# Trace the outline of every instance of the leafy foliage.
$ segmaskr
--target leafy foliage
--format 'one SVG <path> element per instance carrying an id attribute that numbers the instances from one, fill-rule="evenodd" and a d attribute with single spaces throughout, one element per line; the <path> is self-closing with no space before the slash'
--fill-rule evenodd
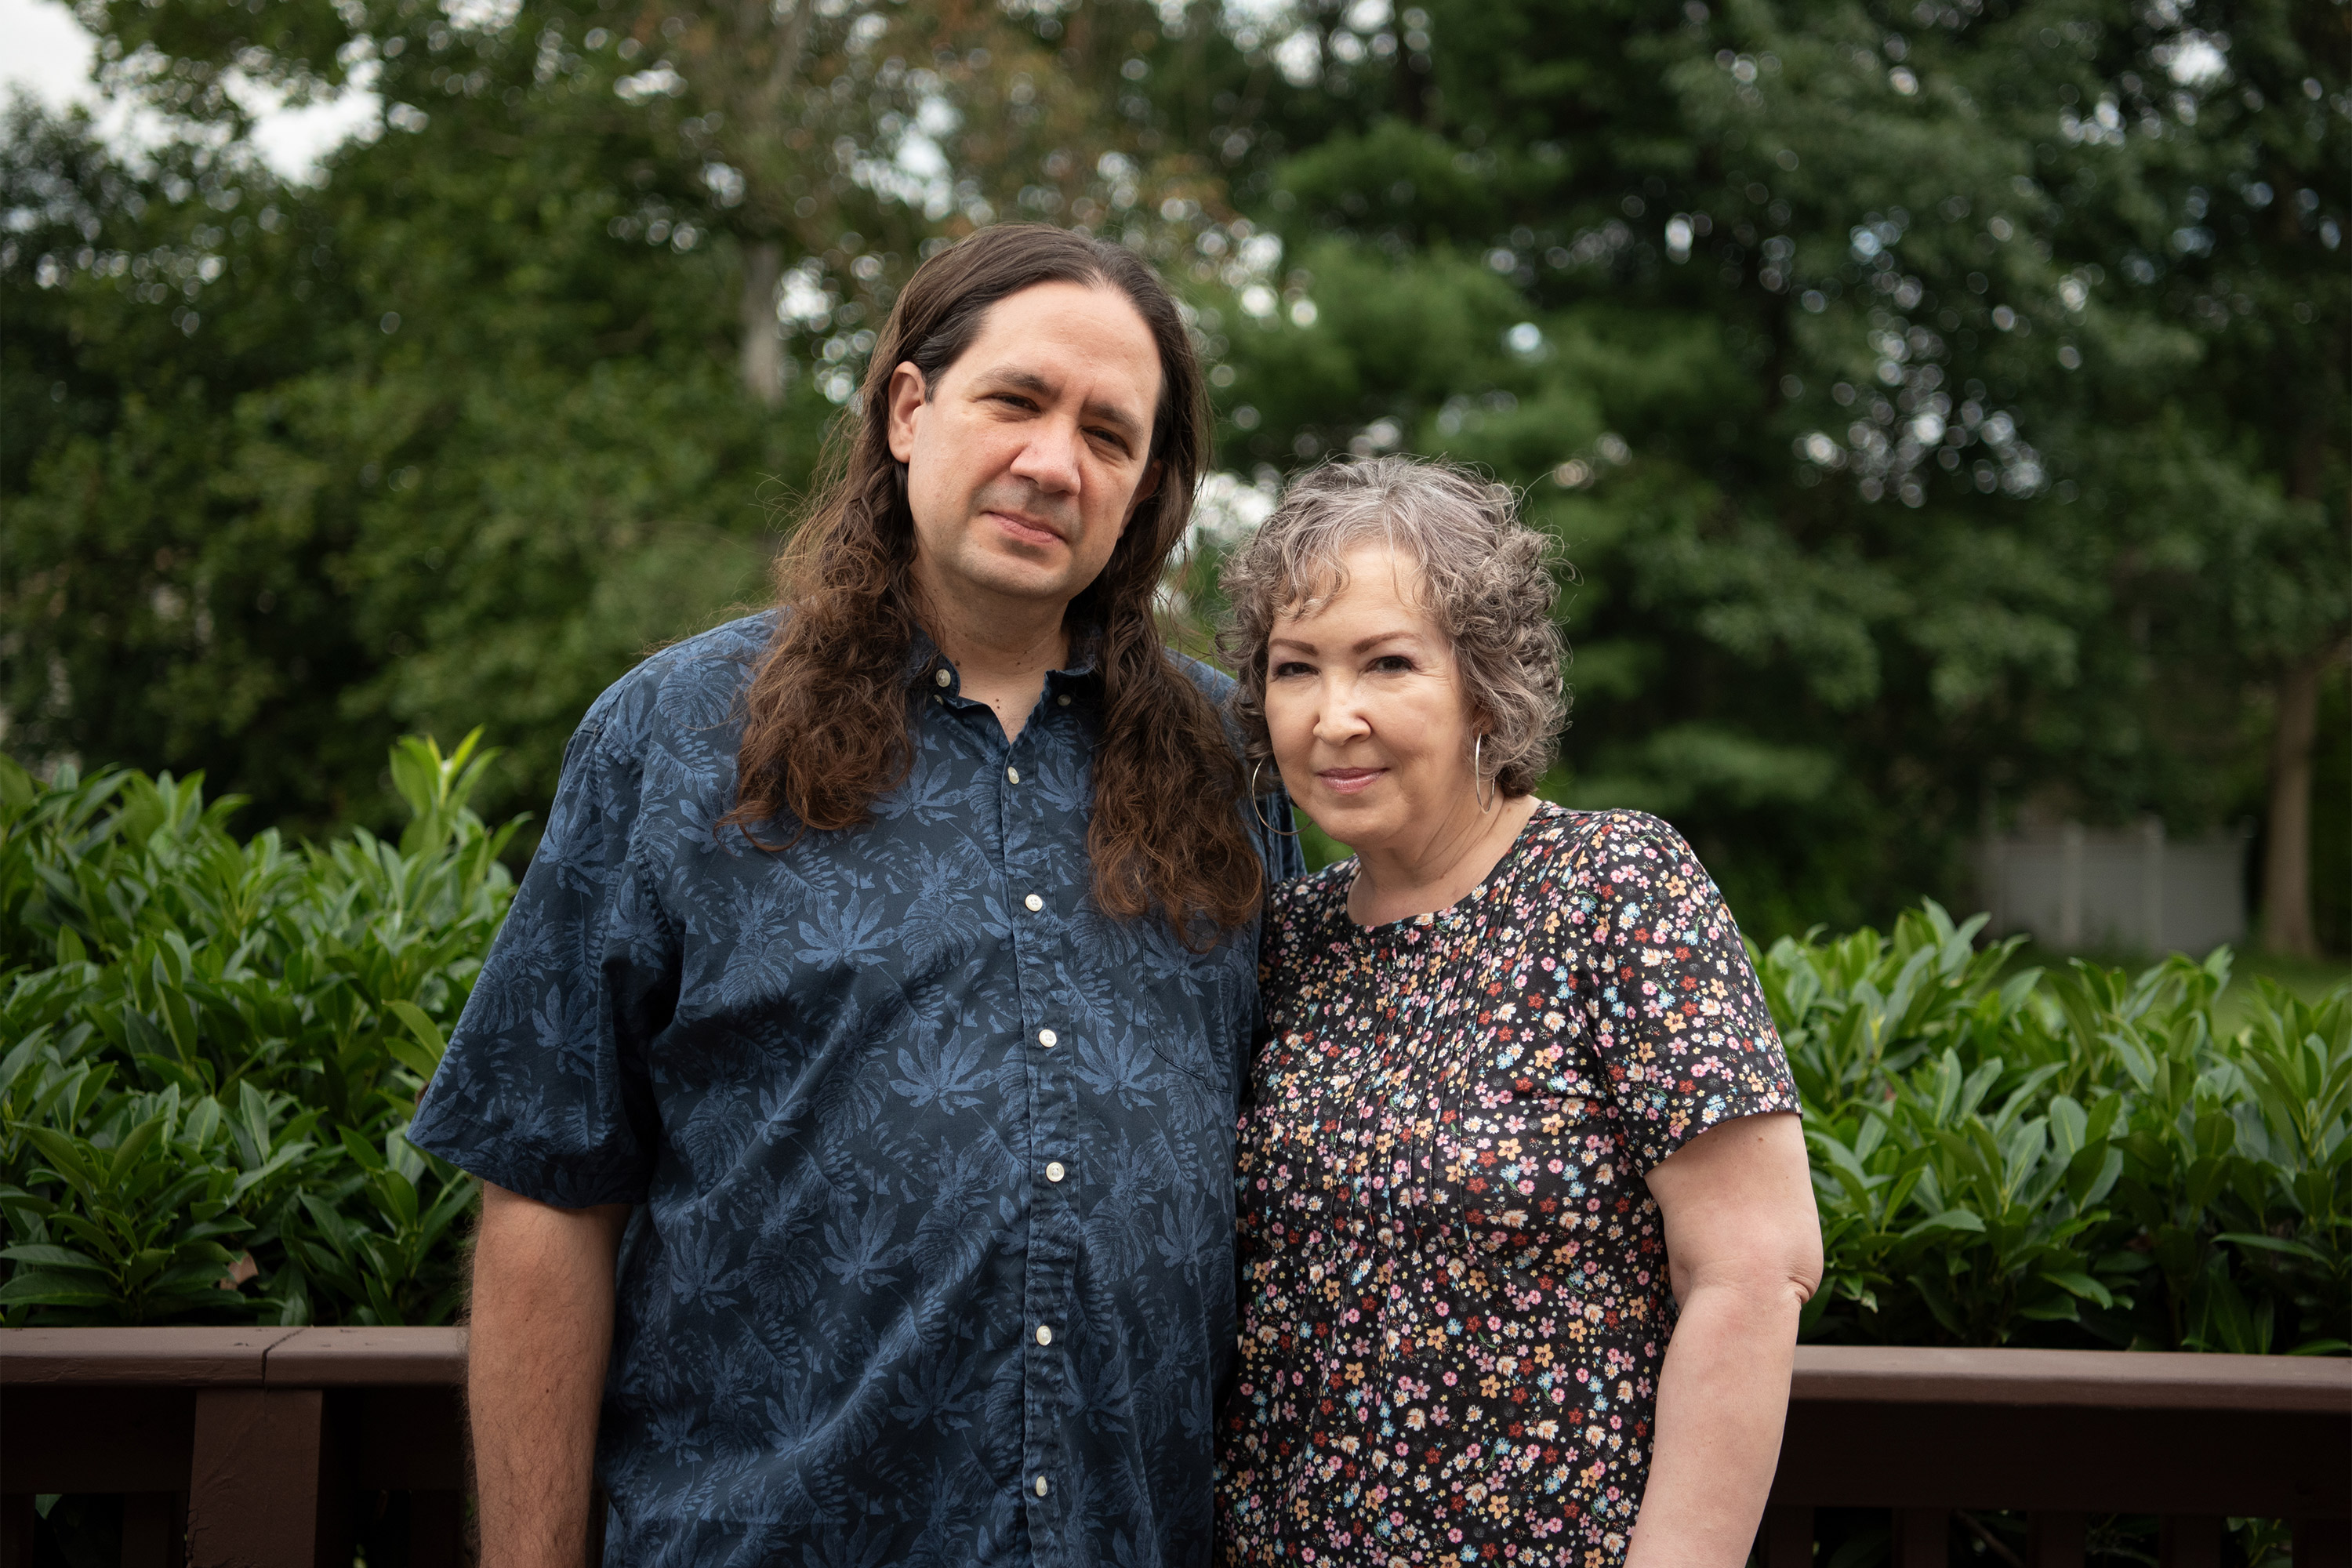
<path id="1" fill-rule="evenodd" d="M 458 1235 L 475 1184 L 401 1137 L 512 893 L 498 853 L 518 824 L 489 831 L 467 804 L 492 761 L 470 738 L 451 754 L 414 738 L 394 748 L 390 770 L 410 820 L 396 843 L 360 830 L 324 847 L 289 848 L 274 829 L 240 843 L 226 827 L 237 799 L 205 804 L 198 781 L 62 770 L 46 784 L 0 758 L 0 1212 L 8 1226 L 0 1307 L 7 1323 L 247 1321 L 386 1323 L 448 1321 L 461 1289 Z M 1932 902 L 1880 933 L 1779 940 L 1757 963 L 1806 1108 L 1830 1268 L 1803 1326 L 1811 1340 L 1905 1343 L 2128 1345 L 2244 1352 L 2340 1352 L 2352 1309 L 2352 987 L 2313 1004 L 2263 982 L 2245 1026 L 2223 1037 L 2213 1025 L 2231 956 L 2170 961 L 2136 975 L 2079 963 L 2069 975 L 2004 972 L 2015 945 L 1975 946 L 1981 918 L 1957 926 Z"/>
<path id="2" fill-rule="evenodd" d="M 2179 956 L 2135 976 L 2078 962 L 2070 975 L 2001 972 L 2016 943 L 1974 946 L 1982 916 L 1956 927 L 1933 903 L 1902 917 L 1890 938 L 1866 929 L 1840 939 L 1779 940 L 1758 963 L 1806 1109 L 1830 1269 L 1804 1320 L 1808 1338 L 1892 1343 L 2086 1344 L 2247 1352 L 2347 1351 L 2342 1326 L 2352 1320 L 2352 987 L 2311 1004 L 2263 980 L 2248 1026 L 2229 1037 L 2214 1032 L 2214 1001 L 2230 978 L 2226 948 L 2200 964 Z"/>
<path id="3" fill-rule="evenodd" d="M 85 780 L 67 767 L 45 784 L 0 757 L 0 1205 L 10 1240 L 0 1304 L 9 1323 L 240 1321 L 407 1323 L 448 1321 L 457 1306 L 461 1274 L 454 1226 L 474 1199 L 469 1178 L 407 1144 L 401 1134 L 507 907 L 513 883 L 498 857 L 519 823 L 488 831 L 467 803 L 492 760 L 470 738 L 446 758 L 430 741 L 403 741 L 390 768 L 411 820 L 397 844 L 359 830 L 324 848 L 289 848 L 274 828 L 241 844 L 226 827 L 238 798 L 203 803 L 200 780 L 112 772 Z"/>
<path id="4" fill-rule="evenodd" d="M 0 133 L 0 404 L 14 438 L 0 455 L 0 695 L 19 752 L 233 776 L 289 832 L 393 824 L 376 783 L 378 736 L 488 725 L 511 743 L 484 802 L 543 801 L 570 723 L 634 658 L 760 594 L 770 498 L 799 489 L 898 285 L 937 243 L 1008 216 L 1081 225 L 1146 250 L 1187 294 L 1216 392 L 1220 462 L 1249 484 L 1346 449 L 1437 452 L 1488 467 L 1569 549 L 1577 713 L 1553 795 L 1672 815 L 1761 932 L 1890 918 L 1921 889 L 1958 895 L 1965 840 L 1990 816 L 2163 816 L 2177 835 L 2261 810 L 2273 706 L 2352 626 L 2347 533 L 2347 84 L 2337 13 L 2271 0 L 2005 0 L 1630 6 L 1602 0 L 1297 0 L 1277 6 L 899 3 L 709 8 L 639 0 L 439 9 L 393 0 L 90 2 L 111 84 L 190 132 L 142 161 L 110 154 L 86 124 L 18 109 Z M 366 67 L 385 100 L 384 125 L 297 184 L 253 157 L 230 73 L 301 95 Z M 2344 790 L 2315 796 L 2315 865 L 2340 868 Z M 1205 551 L 1183 587 L 1203 619 L 1217 608 Z"/>

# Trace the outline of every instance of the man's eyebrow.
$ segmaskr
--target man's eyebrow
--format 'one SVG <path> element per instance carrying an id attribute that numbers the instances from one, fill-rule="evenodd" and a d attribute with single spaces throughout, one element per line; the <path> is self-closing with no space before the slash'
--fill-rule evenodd
<path id="1" fill-rule="evenodd" d="M 1056 396 L 1059 389 L 1045 378 L 1033 372 L 1006 367 L 983 373 L 978 379 L 986 384 L 1007 386 L 1045 398 Z M 1111 425 L 1121 434 L 1132 438 L 1141 436 L 1142 427 L 1129 414 L 1116 405 L 1099 401 L 1089 401 L 1082 406 L 1082 416 L 1091 421 Z"/>

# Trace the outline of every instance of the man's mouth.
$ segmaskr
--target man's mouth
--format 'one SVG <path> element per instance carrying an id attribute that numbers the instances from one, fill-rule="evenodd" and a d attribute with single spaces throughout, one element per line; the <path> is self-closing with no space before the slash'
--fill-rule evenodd
<path id="1" fill-rule="evenodd" d="M 1061 531 L 1041 520 L 1021 513 L 992 509 L 987 514 L 1008 537 L 1020 543 L 1043 546 L 1064 542 Z"/>

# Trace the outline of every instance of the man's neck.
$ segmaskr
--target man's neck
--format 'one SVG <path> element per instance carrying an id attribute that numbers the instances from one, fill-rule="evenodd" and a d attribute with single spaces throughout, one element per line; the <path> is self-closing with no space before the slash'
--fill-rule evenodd
<path id="1" fill-rule="evenodd" d="M 972 606 L 944 601 L 942 595 L 926 595 L 919 608 L 924 629 L 956 668 L 962 696 L 989 704 L 1009 741 L 1017 739 L 1042 691 L 1045 674 L 1066 663 L 1069 652 L 1062 605 L 1020 601 L 991 604 L 976 615 Z"/>

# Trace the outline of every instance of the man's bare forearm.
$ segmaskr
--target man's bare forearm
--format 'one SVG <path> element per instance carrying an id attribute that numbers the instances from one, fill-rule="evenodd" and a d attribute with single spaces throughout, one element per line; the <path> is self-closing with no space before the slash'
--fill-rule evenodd
<path id="1" fill-rule="evenodd" d="M 468 1378 L 483 1568 L 580 1568 L 584 1561 L 594 1441 L 613 1325 L 614 1262 L 629 1208 L 621 1205 L 570 1211 L 544 1205 L 485 1183 L 481 1228 L 475 1251 Z"/>

